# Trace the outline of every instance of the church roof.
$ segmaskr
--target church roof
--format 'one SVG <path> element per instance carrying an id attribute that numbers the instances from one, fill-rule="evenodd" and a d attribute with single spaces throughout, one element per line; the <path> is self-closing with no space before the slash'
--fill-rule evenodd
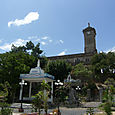
<path id="1" fill-rule="evenodd" d="M 51 75 L 47 73 L 42 74 L 36 73 L 38 74 L 20 74 L 20 79 L 30 79 L 43 78 L 48 78 L 52 80 L 54 80 L 54 76 Z"/>
<path id="2" fill-rule="evenodd" d="M 41 81 L 45 79 L 47 79 L 49 81 L 54 80 L 54 76 L 51 75 L 47 73 L 44 73 L 44 69 L 43 71 L 39 66 L 31 69 L 29 74 L 20 74 L 20 79 L 22 79 L 30 81 Z"/>
<path id="3" fill-rule="evenodd" d="M 77 54 L 72 54 L 66 55 L 56 56 L 46 57 L 49 59 L 62 59 L 71 58 L 80 57 L 89 56 L 93 56 L 95 54 L 91 53 L 79 53 Z"/>

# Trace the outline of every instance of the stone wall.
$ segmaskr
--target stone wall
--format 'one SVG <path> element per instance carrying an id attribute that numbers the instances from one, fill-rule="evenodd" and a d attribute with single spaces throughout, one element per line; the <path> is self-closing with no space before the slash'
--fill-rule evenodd
<path id="1" fill-rule="evenodd" d="M 48 57 L 49 61 L 61 60 L 65 60 L 73 65 L 75 65 L 81 62 L 83 62 L 87 65 L 88 63 L 89 65 L 91 61 L 91 57 L 95 54 L 90 54 L 82 53 L 80 54 L 73 54 L 69 55 L 57 56 Z"/>

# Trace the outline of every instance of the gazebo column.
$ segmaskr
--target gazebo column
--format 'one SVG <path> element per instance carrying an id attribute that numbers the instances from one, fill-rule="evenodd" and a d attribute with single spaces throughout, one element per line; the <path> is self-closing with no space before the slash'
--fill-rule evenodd
<path id="1" fill-rule="evenodd" d="M 23 88 L 23 84 L 21 84 L 20 93 L 19 100 L 22 100 L 22 96 Z M 22 83 L 24 81 L 22 78 Z"/>
<path id="2" fill-rule="evenodd" d="M 51 83 L 51 102 L 53 102 L 53 80 Z"/>
<path id="3" fill-rule="evenodd" d="M 30 82 L 29 89 L 29 98 L 31 98 L 31 94 L 32 82 Z"/>

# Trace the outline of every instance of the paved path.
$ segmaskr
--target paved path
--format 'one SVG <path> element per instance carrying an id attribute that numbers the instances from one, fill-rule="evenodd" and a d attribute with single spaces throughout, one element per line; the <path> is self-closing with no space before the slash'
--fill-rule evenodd
<path id="1" fill-rule="evenodd" d="M 68 110 L 70 111 L 62 112 L 61 115 L 84 115 L 84 112 L 86 111 L 82 111 L 78 110 L 76 113 L 76 111 Z M 21 113 L 13 113 L 13 115 L 21 115 Z M 115 112 L 113 112 L 112 115 L 115 115 Z"/>
<path id="2" fill-rule="evenodd" d="M 61 115 L 84 115 L 85 111 L 86 113 L 86 108 L 61 108 Z"/>
<path id="3" fill-rule="evenodd" d="M 92 106 L 96 106 L 99 104 L 95 103 L 90 103 L 92 104 L 88 103 L 84 103 L 83 106 L 84 104 L 84 108 L 70 108 L 62 107 L 60 108 L 61 114 L 62 115 L 83 115 L 86 111 L 87 108 L 86 107 Z M 20 103 L 15 103 L 10 106 L 13 108 L 13 113 L 14 111 L 13 115 L 19 115 L 22 113 L 18 113 L 18 108 L 20 108 Z M 31 113 L 32 111 L 32 105 L 30 104 L 25 104 L 24 102 L 23 106 L 24 110 L 24 113 Z M 53 110 L 49 109 L 48 112 L 51 112 Z M 43 111 L 42 113 L 44 113 Z"/>
<path id="4" fill-rule="evenodd" d="M 60 108 L 61 114 L 62 115 L 84 115 L 86 113 L 87 107 L 95 107 L 94 111 L 97 112 L 99 111 L 95 108 L 98 107 L 100 103 L 98 102 L 89 102 L 87 103 L 83 103 L 83 107 L 82 105 L 83 108 L 72 108 L 62 107 Z M 13 113 L 14 111 L 13 115 L 19 115 L 22 113 L 18 113 L 18 108 L 20 108 L 20 103 L 15 103 L 10 106 L 13 108 Z M 25 113 L 31 113 L 32 112 L 32 108 L 31 104 L 23 104 L 24 112 Z M 51 109 L 47 110 L 50 112 L 53 110 Z M 112 115 L 115 115 L 115 111 L 114 114 Z"/>
<path id="5" fill-rule="evenodd" d="M 61 114 L 62 115 L 84 115 L 84 114 L 86 111 L 86 109 L 76 108 L 72 109 L 74 108 L 70 109 L 72 108 L 67 109 L 69 108 L 60 108 Z M 22 113 L 13 113 L 13 115 L 20 115 Z"/>

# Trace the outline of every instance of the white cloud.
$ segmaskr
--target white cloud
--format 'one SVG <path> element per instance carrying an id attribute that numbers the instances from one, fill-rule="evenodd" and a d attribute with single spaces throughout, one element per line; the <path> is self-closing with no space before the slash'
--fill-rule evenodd
<path id="1" fill-rule="evenodd" d="M 59 41 L 62 45 L 64 42 L 63 40 L 59 40 Z"/>
<path id="2" fill-rule="evenodd" d="M 30 41 L 28 40 L 24 40 L 20 38 L 18 39 L 17 40 L 13 42 L 8 44 L 9 43 L 5 43 L 3 46 L 0 46 L 0 49 L 7 51 L 11 50 L 12 43 L 13 44 L 16 46 L 22 46 L 26 44 L 26 42 Z"/>
<path id="3" fill-rule="evenodd" d="M 39 38 L 34 41 L 37 42 L 41 40 Z"/>
<path id="4" fill-rule="evenodd" d="M 46 40 L 49 38 L 46 36 L 45 36 L 40 39 Z"/>
<path id="5" fill-rule="evenodd" d="M 8 23 L 8 27 L 10 27 L 12 25 L 19 26 L 31 23 L 31 22 L 39 19 L 39 15 L 38 12 L 31 12 L 27 14 L 24 18 L 24 19 L 19 20 L 19 19 L 14 20 L 16 21 L 9 21 Z"/>
<path id="6" fill-rule="evenodd" d="M 65 55 L 67 50 L 65 48 L 65 50 L 58 54 L 58 56 Z"/>
<path id="7" fill-rule="evenodd" d="M 11 44 L 5 43 L 7 44 L 5 44 L 2 46 L 0 46 L 0 49 L 7 51 L 11 49 Z"/>
<path id="8" fill-rule="evenodd" d="M 0 40 L 0 43 L 2 43 L 2 40 Z"/>
<path id="9" fill-rule="evenodd" d="M 57 44 L 63 44 L 65 42 L 62 40 L 58 40 L 54 43 Z"/>
<path id="10" fill-rule="evenodd" d="M 114 47 L 106 51 L 106 53 L 111 52 L 115 52 L 115 45 Z"/>
<path id="11" fill-rule="evenodd" d="M 42 41 L 41 43 L 42 45 L 46 45 L 46 43 Z"/>
<path id="12" fill-rule="evenodd" d="M 28 38 L 29 40 L 33 39 L 37 39 L 39 37 L 35 36 L 29 36 Z"/>
<path id="13" fill-rule="evenodd" d="M 49 42 L 51 43 L 53 40 L 50 39 Z"/>

